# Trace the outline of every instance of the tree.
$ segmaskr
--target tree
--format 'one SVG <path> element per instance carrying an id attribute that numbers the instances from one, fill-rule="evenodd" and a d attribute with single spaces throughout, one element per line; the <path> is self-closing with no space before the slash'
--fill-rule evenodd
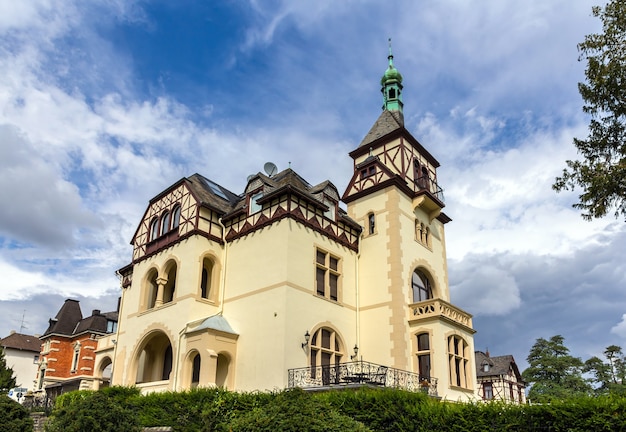
<path id="1" fill-rule="evenodd" d="M 588 62 L 585 72 L 586 82 L 578 85 L 580 93 L 584 101 L 583 111 L 591 115 L 588 138 L 584 139 L 574 138 L 574 143 L 583 160 L 565 161 L 568 168 L 563 170 L 562 176 L 556 178 L 553 188 L 557 191 L 573 190 L 578 186 L 582 187 L 583 191 L 574 207 L 582 210 L 582 217 L 587 220 L 604 216 L 614 208 L 616 218 L 621 215 L 626 218 L 626 0 L 612 0 L 603 8 L 596 6 L 592 8 L 592 15 L 601 19 L 604 33 L 587 35 L 582 43 L 578 45 L 580 55 L 579 61 L 584 59 Z"/>
<path id="2" fill-rule="evenodd" d="M 5 393 L 10 389 L 16 387 L 16 382 L 13 369 L 7 366 L 3 348 L 0 346 L 0 392 Z"/>
<path id="3" fill-rule="evenodd" d="M 584 365 L 584 371 L 593 374 L 592 381 L 598 386 L 595 390 L 597 394 L 618 393 L 622 394 L 626 392 L 626 360 L 620 346 L 612 345 L 605 349 L 604 353 L 606 362 L 595 356 L 587 360 Z"/>
<path id="4" fill-rule="evenodd" d="M 581 359 L 569 355 L 569 350 L 564 344 L 564 338 L 560 335 L 555 335 L 548 340 L 541 338 L 537 339 L 527 358 L 529 366 L 522 374 L 524 380 L 532 385 L 527 397 L 533 402 L 548 402 L 556 399 L 561 400 L 576 396 L 587 395 L 592 391 L 591 387 L 582 376 L 583 363 Z"/>

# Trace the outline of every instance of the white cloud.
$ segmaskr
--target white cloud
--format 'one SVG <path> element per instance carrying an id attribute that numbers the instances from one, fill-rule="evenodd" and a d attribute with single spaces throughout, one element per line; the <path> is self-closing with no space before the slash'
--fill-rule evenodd
<path id="1" fill-rule="evenodd" d="M 611 328 L 610 332 L 624 339 L 626 339 L 626 314 L 623 314 L 620 322 Z"/>

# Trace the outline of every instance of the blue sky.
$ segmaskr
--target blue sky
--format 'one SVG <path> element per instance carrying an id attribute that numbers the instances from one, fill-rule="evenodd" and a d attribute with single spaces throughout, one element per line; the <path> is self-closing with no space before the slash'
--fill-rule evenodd
<path id="1" fill-rule="evenodd" d="M 595 0 L 461 1 L 232 1 L 0 1 L 0 199 L 0 270 L 3 276 L 0 292 L 0 337 L 19 329 L 25 313 L 25 332 L 42 333 L 66 297 L 80 298 L 85 315 L 93 309 L 113 310 L 120 290 L 114 271 L 130 262 L 129 242 L 150 198 L 182 177 L 198 172 L 239 193 L 248 175 L 260 171 L 267 160 L 296 170 L 313 184 L 329 179 L 343 191 L 351 175 L 352 162 L 347 153 L 356 147 L 381 111 L 379 80 L 387 64 L 387 38 L 392 37 L 396 67 L 403 73 L 406 128 L 440 161 L 439 179 L 446 192 L 446 212 L 453 220 L 446 228 L 452 301 L 474 314 L 476 348 L 499 354 L 513 354 L 522 367 L 535 338 L 562 334 L 575 356 L 599 355 L 610 344 L 626 346 L 625 222 L 611 218 L 585 223 L 571 206 L 577 194 L 552 192 L 550 185 L 569 159 L 577 157 L 571 139 L 586 136 L 587 119 L 582 113 L 577 83 L 585 78 L 575 45 L 601 27 L 591 13 Z"/>

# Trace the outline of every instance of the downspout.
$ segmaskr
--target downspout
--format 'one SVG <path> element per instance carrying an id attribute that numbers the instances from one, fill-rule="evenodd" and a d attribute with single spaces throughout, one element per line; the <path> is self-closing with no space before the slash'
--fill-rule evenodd
<path id="1" fill-rule="evenodd" d="M 222 235 L 221 237 L 224 245 L 223 250 L 223 255 L 222 259 L 223 265 L 221 285 L 221 293 L 220 298 L 221 296 L 220 306 L 218 314 L 222 316 L 223 314 L 225 298 L 224 296 L 225 294 L 226 268 L 227 270 L 227 250 L 228 246 L 227 242 L 225 238 L 226 234 L 226 228 L 222 221 L 221 216 L 218 220 L 218 222 L 222 228 Z"/>
<path id="2" fill-rule="evenodd" d="M 361 252 L 362 240 L 363 236 L 363 232 L 360 232 L 358 240 L 358 250 L 355 259 L 355 268 L 356 272 L 355 283 L 356 287 L 355 291 L 356 301 L 356 343 L 360 350 L 361 347 L 360 336 L 360 292 L 359 287 L 359 264 Z M 362 357 L 362 351 L 361 353 L 361 359 Z"/>

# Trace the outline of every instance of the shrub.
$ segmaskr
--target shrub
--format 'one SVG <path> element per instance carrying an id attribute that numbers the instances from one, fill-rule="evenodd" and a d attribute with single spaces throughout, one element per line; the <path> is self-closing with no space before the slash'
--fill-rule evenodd
<path id="1" fill-rule="evenodd" d="M 6 395 L 2 394 L 0 397 L 0 432 L 13 432 L 18 431 L 29 432 L 33 430 L 33 423 L 28 410 L 17 402 L 13 400 Z"/>
<path id="2" fill-rule="evenodd" d="M 297 432 L 305 430 L 311 432 L 372 431 L 361 423 L 347 416 L 340 413 L 327 402 L 320 398 L 314 397 L 299 389 L 294 389 L 275 394 L 263 404 L 243 413 L 231 421 L 229 426 L 233 432 L 242 431 L 259 432 L 290 431 Z"/>
<path id="3" fill-rule="evenodd" d="M 91 391 L 78 391 L 65 394 L 58 398 L 50 420 L 46 427 L 47 432 L 82 432 L 86 431 L 117 432 L 122 431 L 129 432 L 140 431 L 139 421 L 133 410 L 126 406 L 117 399 L 108 395 L 102 391 L 95 392 Z"/>

